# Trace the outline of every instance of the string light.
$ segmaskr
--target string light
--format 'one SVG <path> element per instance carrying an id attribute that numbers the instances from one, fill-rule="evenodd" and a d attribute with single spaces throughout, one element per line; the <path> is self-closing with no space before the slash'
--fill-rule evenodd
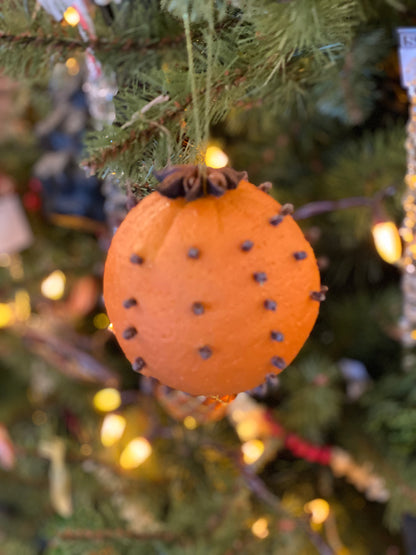
<path id="1" fill-rule="evenodd" d="M 105 388 L 95 393 L 93 400 L 93 404 L 96 410 L 103 412 L 109 412 L 117 409 L 121 404 L 121 397 L 120 393 L 117 389 L 111 388 Z"/>
<path id="2" fill-rule="evenodd" d="M 221 168 L 226 166 L 228 162 L 229 158 L 219 147 L 212 145 L 207 148 L 205 156 L 205 163 L 208 167 L 215 168 Z"/>
<path id="3" fill-rule="evenodd" d="M 196 428 L 197 427 L 197 423 L 196 419 L 192 416 L 189 415 L 185 417 L 183 423 L 184 425 L 187 429 L 192 430 Z"/>
<path id="4" fill-rule="evenodd" d="M 126 426 L 126 419 L 122 415 L 114 414 L 107 414 L 104 418 L 101 429 L 101 442 L 105 447 L 109 447 L 116 443 L 122 436 L 125 430 Z"/>
<path id="5" fill-rule="evenodd" d="M 265 538 L 269 535 L 268 522 L 266 518 L 262 517 L 261 517 L 252 524 L 251 530 L 253 534 L 254 535 L 260 539 L 264 539 Z"/>
<path id="6" fill-rule="evenodd" d="M 109 327 L 110 323 L 108 317 L 105 313 L 99 313 L 94 316 L 93 322 L 94 326 L 98 329 L 105 329 Z"/>
<path id="7" fill-rule="evenodd" d="M 108 327 L 107 325 L 107 330 L 112 333 L 114 333 L 114 327 L 112 323 L 109 323 Z"/>
<path id="8" fill-rule="evenodd" d="M 65 62 L 66 67 L 69 75 L 74 76 L 78 74 L 80 69 L 78 61 L 75 58 L 71 57 Z"/>
<path id="9" fill-rule="evenodd" d="M 70 6 L 66 10 L 63 15 L 65 22 L 74 27 L 75 26 L 79 24 L 80 20 L 80 16 L 78 12 L 74 7 Z"/>
<path id="10" fill-rule="evenodd" d="M 15 301 L 14 306 L 16 319 L 19 321 L 25 321 L 29 319 L 31 314 L 30 296 L 26 290 L 18 290 L 15 295 Z"/>
<path id="11" fill-rule="evenodd" d="M 401 258 L 402 252 L 402 247 L 399 233 L 397 228 L 393 222 L 385 221 L 374 224 L 372 232 L 376 249 L 381 258 L 390 264 L 394 264 Z"/>
<path id="12" fill-rule="evenodd" d="M 121 454 L 119 462 L 121 467 L 125 469 L 132 469 L 136 468 L 142 464 L 146 459 L 148 459 L 152 452 L 152 448 L 150 444 L 146 438 L 142 437 L 138 437 L 130 441 L 125 448 Z"/>
<path id="13" fill-rule="evenodd" d="M 0 303 L 0 328 L 3 328 L 8 326 L 12 324 L 14 319 L 13 312 L 9 305 L 5 303 Z"/>
<path id="14" fill-rule="evenodd" d="M 44 297 L 53 300 L 59 300 L 64 295 L 66 280 L 66 278 L 63 272 L 57 269 L 44 279 L 41 284 L 41 291 Z"/>
<path id="15" fill-rule="evenodd" d="M 257 439 L 253 439 L 244 443 L 241 447 L 243 455 L 243 459 L 246 464 L 252 464 L 260 458 L 264 451 L 264 443 Z"/>
<path id="16" fill-rule="evenodd" d="M 326 521 L 328 517 L 330 512 L 330 508 L 329 503 L 325 500 L 321 498 L 317 498 L 305 504 L 304 507 L 305 512 L 311 514 L 311 520 L 313 524 L 319 525 Z"/>
<path id="17" fill-rule="evenodd" d="M 247 441 L 255 438 L 258 434 L 258 424 L 255 420 L 251 418 L 246 419 L 241 421 L 237 423 L 236 428 L 237 433 L 241 441 Z"/>

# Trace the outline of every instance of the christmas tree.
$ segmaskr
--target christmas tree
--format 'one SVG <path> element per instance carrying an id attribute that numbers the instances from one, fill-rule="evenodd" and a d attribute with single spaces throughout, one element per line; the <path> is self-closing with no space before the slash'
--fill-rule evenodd
<path id="1" fill-rule="evenodd" d="M 415 396 L 416 392 L 415 231 L 416 150 L 414 64 L 416 7 L 411 0 L 190 1 L 186 0 L 5 1 L 0 5 L 0 145 L 0 552 L 7 554 L 248 554 L 416 554 Z M 144 247 L 171 240 L 175 232 L 150 207 L 163 172 L 161 191 L 185 190 L 188 200 L 161 197 L 164 205 L 193 213 L 207 200 L 223 208 L 199 230 L 201 238 L 221 251 L 231 234 L 218 238 L 216 229 L 229 227 L 224 213 L 236 205 L 245 180 L 257 186 L 251 205 L 234 225 L 256 237 L 243 236 L 233 259 L 225 256 L 217 264 L 236 280 L 259 244 L 267 247 L 274 265 L 284 249 L 279 235 L 291 221 L 290 242 L 298 224 L 315 252 L 323 288 L 312 275 L 308 306 L 320 314 L 309 338 L 289 367 L 279 353 L 289 339 L 287 329 L 273 328 L 268 339 L 276 349 L 270 372 L 250 361 L 259 380 L 244 388 L 248 371 L 241 361 L 241 388 L 226 385 L 237 376 L 232 362 L 218 369 L 217 390 L 204 390 L 195 369 L 215 362 L 217 345 L 200 344 L 179 375 L 182 390 L 172 388 L 167 352 L 172 360 L 210 311 L 205 299 L 193 297 L 188 316 L 172 317 L 166 296 L 177 281 L 189 293 L 196 265 L 201 263 L 198 286 L 207 279 L 222 299 L 245 298 L 238 310 L 224 309 L 221 323 L 211 324 L 226 351 L 234 342 L 236 313 L 242 330 L 255 336 L 261 327 L 250 312 L 251 295 L 235 286 L 227 291 L 196 245 L 187 245 L 183 264 L 166 265 L 164 287 L 152 293 L 152 307 L 164 299 L 159 322 L 170 320 L 143 355 L 131 354 L 124 344 L 151 333 L 154 320 L 148 319 L 144 330 L 110 323 L 102 296 L 104 264 L 113 235 L 128 213 L 154 219 Z M 138 251 L 110 294 L 118 298 L 135 271 L 146 270 L 146 258 Z M 263 204 L 280 210 L 267 224 L 276 234 L 275 244 L 261 234 L 257 208 Z M 301 285 L 287 273 L 289 318 L 308 335 L 293 308 Z M 266 292 L 275 270 L 255 267 L 250 286 Z M 293 267 L 312 261 L 313 251 L 304 243 L 290 254 Z M 136 292 L 122 300 L 128 315 L 150 299 L 136 298 Z M 261 310 L 278 315 L 282 303 L 266 296 Z M 240 341 L 243 353 L 264 352 L 254 341 Z M 158 355 L 163 362 L 163 380 L 150 369 Z M 139 250 L 141 235 L 124 243 Z M 180 181 L 172 179 L 173 166 L 182 172 Z M 160 287 L 154 273 L 148 283 Z"/>

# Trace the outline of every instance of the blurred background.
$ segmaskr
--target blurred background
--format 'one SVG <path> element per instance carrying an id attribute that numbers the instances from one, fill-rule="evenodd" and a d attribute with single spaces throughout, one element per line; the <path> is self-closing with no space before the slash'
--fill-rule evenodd
<path id="1" fill-rule="evenodd" d="M 416 555 L 416 338 L 415 147 L 412 33 L 400 44 L 405 53 L 405 82 L 400 82 L 397 27 L 416 26 L 416 5 L 410 0 L 288 1 L 88 1 L 7 0 L 0 5 L 0 553 L 7 555 L 61 554 L 66 555 L 166 554 Z M 113 234 L 129 210 L 156 186 L 153 169 L 194 160 L 215 146 L 207 165 L 228 165 L 247 172 L 252 183 L 272 182 L 271 194 L 282 203 L 294 203 L 302 229 L 315 250 L 323 281 L 330 289 L 311 336 L 293 364 L 279 376 L 230 402 L 187 395 L 132 372 L 113 335 L 101 294 L 105 257 Z"/>

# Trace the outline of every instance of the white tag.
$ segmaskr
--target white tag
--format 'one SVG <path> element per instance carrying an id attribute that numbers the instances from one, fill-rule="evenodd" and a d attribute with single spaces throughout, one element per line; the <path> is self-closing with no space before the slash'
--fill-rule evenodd
<path id="1" fill-rule="evenodd" d="M 31 230 L 25 213 L 21 205 L 19 197 L 15 194 L 5 194 L 0 197 L 0 253 L 5 253 L 10 254 L 21 251 L 31 245 L 33 241 L 33 235 Z"/>
<path id="2" fill-rule="evenodd" d="M 402 86 L 405 88 L 416 87 L 416 27 L 408 28 L 398 28 L 397 31 L 400 43 L 399 56 L 401 79 Z"/>

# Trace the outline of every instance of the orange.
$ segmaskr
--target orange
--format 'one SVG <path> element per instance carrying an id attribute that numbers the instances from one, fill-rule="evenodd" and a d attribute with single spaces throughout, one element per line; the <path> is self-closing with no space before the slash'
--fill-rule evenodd
<path id="1" fill-rule="evenodd" d="M 307 339 L 318 315 L 319 303 L 310 293 L 320 291 L 320 276 L 313 251 L 297 224 L 290 215 L 281 215 L 281 205 L 271 197 L 243 179 L 236 189 L 226 191 L 221 197 L 207 196 L 189 202 L 182 198 L 169 199 L 154 191 L 130 211 L 113 238 L 105 267 L 104 295 L 109 317 L 120 345 L 135 370 L 152 377 L 169 386 L 196 395 L 220 395 L 233 394 L 256 387 L 271 373 L 277 374 L 293 360 Z"/>

